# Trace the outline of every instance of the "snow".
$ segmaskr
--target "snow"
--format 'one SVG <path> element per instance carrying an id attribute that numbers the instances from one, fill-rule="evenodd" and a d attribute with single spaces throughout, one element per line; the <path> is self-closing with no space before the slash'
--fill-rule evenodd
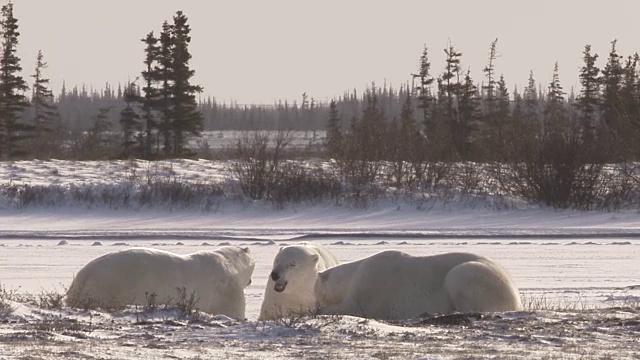
<path id="1" fill-rule="evenodd" d="M 610 212 L 559 211 L 526 206 L 504 210 L 483 206 L 450 206 L 421 211 L 410 204 L 377 204 L 365 209 L 319 205 L 296 204 L 277 211 L 265 204 L 228 204 L 213 212 L 185 211 L 85 209 L 68 206 L 21 209 L 0 208 L 0 283 L 5 290 L 38 295 L 51 291 L 63 292 L 77 272 L 85 263 L 107 252 L 135 246 L 156 247 L 183 254 L 227 244 L 248 245 L 256 262 L 253 281 L 247 292 L 247 321 L 235 322 L 230 319 L 205 315 L 184 318 L 169 308 L 150 312 L 132 308 L 116 313 L 70 309 L 45 309 L 27 301 L 12 301 L 13 314 L 0 318 L 0 358 L 142 358 L 244 358 L 249 359 L 312 358 L 392 358 L 449 359 L 482 357 L 493 358 L 600 358 L 633 359 L 640 351 L 637 336 L 640 326 L 640 215 L 636 211 Z M 392 247 L 418 256 L 453 251 L 467 251 L 489 256 L 505 266 L 521 290 L 527 310 L 519 312 L 473 316 L 449 323 L 450 319 L 419 319 L 401 323 L 387 323 L 350 317 L 293 319 L 289 322 L 258 322 L 257 317 L 272 260 L 280 246 L 302 240 L 321 242 L 343 261 L 351 261 Z M 159 173 L 193 181 L 221 180 L 224 163 L 192 160 L 151 163 L 139 161 L 80 162 L 55 160 L 0 163 L 0 182 L 63 186 L 114 182 Z"/>

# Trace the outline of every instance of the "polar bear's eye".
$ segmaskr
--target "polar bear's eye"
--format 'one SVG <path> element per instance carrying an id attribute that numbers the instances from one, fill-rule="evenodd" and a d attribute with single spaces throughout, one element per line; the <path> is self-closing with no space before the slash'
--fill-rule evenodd
<path id="1" fill-rule="evenodd" d="M 290 263 L 289 266 L 291 267 L 295 267 L 296 265 L 296 263 Z"/>

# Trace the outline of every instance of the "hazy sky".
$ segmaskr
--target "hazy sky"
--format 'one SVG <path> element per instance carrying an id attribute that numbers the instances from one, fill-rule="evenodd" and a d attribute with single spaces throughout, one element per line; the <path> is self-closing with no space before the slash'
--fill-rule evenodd
<path id="1" fill-rule="evenodd" d="M 584 45 L 589 43 L 600 56 L 598 65 L 603 66 L 613 39 L 618 39 L 619 53 L 626 55 L 639 51 L 640 1 L 636 0 L 481 0 L 436 1 L 420 0 L 369 1 L 341 0 L 308 1 L 300 0 L 243 1 L 239 0 L 181 0 L 14 0 L 14 13 L 19 21 L 20 40 L 19 51 L 25 76 L 32 75 L 38 49 L 42 50 L 49 67 L 45 75 L 51 78 L 54 92 L 58 93 L 64 78 L 68 87 L 84 84 L 102 89 L 107 82 L 114 84 L 135 78 L 143 68 L 144 46 L 140 40 L 150 31 L 158 32 L 164 19 L 170 21 L 177 10 L 184 11 L 192 28 L 191 65 L 196 72 L 193 83 L 204 86 L 204 94 L 213 96 L 220 101 L 235 100 L 239 103 L 272 103 L 276 99 L 300 100 L 303 91 L 322 102 L 353 88 L 362 89 L 373 81 L 381 85 L 385 80 L 395 86 L 407 81 L 416 69 L 423 45 L 428 45 L 434 75 L 440 74 L 444 66 L 444 49 L 450 41 L 462 54 L 463 68 L 470 68 L 474 79 L 480 81 L 491 41 L 499 37 L 496 72 L 504 75 L 509 87 L 525 85 L 530 71 L 545 85 L 549 82 L 554 63 L 559 62 L 561 80 L 567 90 L 576 85 Z"/>

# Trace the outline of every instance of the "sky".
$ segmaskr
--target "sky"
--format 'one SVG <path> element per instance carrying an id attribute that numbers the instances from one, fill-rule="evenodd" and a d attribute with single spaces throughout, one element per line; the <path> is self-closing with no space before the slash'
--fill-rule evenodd
<path id="1" fill-rule="evenodd" d="M 613 39 L 618 39 L 618 52 L 626 56 L 639 51 L 637 20 L 640 13 L 640 1 L 634 0 L 536 0 L 464 0 L 452 1 L 396 0 L 392 1 L 336 0 L 314 1 L 292 0 L 215 0 L 211 1 L 191 0 L 176 1 L 162 0 L 13 0 L 15 13 L 21 34 L 18 51 L 26 78 L 34 73 L 36 54 L 41 49 L 49 67 L 45 73 L 50 79 L 54 93 L 58 93 L 64 80 L 68 88 L 78 85 L 103 89 L 106 82 L 116 85 L 138 77 L 143 68 L 144 46 L 140 40 L 151 31 L 158 33 L 164 20 L 170 21 L 177 10 L 184 12 L 192 29 L 191 66 L 196 72 L 192 82 L 204 87 L 203 96 L 214 96 L 220 102 L 273 104 L 277 99 L 301 100 L 303 93 L 319 101 L 326 101 L 352 89 L 361 90 L 372 83 L 399 86 L 410 81 L 411 73 L 416 72 L 423 47 L 428 46 L 434 76 L 441 74 L 444 67 L 444 48 L 451 44 L 462 53 L 462 69 L 469 69 L 476 82 L 482 81 L 482 68 L 487 64 L 490 42 L 498 38 L 496 72 L 504 75 L 510 88 L 525 86 L 531 70 L 537 81 L 545 86 L 549 83 L 555 61 L 559 64 L 561 82 L 567 91 L 578 86 L 578 74 L 585 44 L 591 44 L 593 51 L 600 55 L 598 65 L 603 67 Z"/>

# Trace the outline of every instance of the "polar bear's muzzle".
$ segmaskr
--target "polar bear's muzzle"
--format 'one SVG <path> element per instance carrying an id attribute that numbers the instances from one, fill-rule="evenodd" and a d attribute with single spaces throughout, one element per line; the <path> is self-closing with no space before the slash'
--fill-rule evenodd
<path id="1" fill-rule="evenodd" d="M 283 292 L 285 289 L 288 283 L 288 282 L 284 281 L 286 282 L 276 282 L 274 286 L 274 290 L 277 292 Z"/>
<path id="2" fill-rule="evenodd" d="M 282 279 L 282 276 L 276 271 L 272 271 L 270 275 L 271 278 L 274 282 L 274 290 L 277 292 L 283 292 L 285 289 L 288 283 L 288 281 Z"/>

